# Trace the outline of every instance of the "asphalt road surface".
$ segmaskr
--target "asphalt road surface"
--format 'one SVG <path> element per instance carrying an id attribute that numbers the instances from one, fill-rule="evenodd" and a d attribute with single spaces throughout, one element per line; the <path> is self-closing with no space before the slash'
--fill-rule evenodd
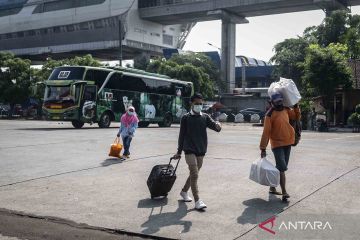
<path id="1" fill-rule="evenodd" d="M 221 133 L 209 132 L 209 147 L 199 179 L 200 196 L 209 207 L 205 212 L 194 211 L 194 203 L 182 203 L 178 195 L 189 173 L 185 163 L 182 159 L 177 173 L 178 177 L 168 198 L 155 201 L 151 199 L 145 182 L 153 165 L 167 163 L 171 155 L 176 152 L 179 127 L 161 128 L 154 126 L 138 130 L 131 146 L 131 158 L 124 161 L 108 157 L 109 148 L 117 133 L 117 124 L 108 129 L 100 129 L 95 126 L 77 130 L 68 123 L 34 121 L 0 120 L 0 239 L 130 239 L 153 238 L 188 239 L 357 239 L 360 234 L 360 146 L 360 133 L 330 133 L 304 132 L 300 144 L 292 150 L 287 177 L 288 191 L 291 196 L 289 204 L 283 203 L 278 196 L 269 195 L 268 188 L 257 184 L 248 179 L 251 163 L 259 158 L 260 153 L 258 149 L 262 128 L 244 124 L 225 124 Z M 258 225 L 267 220 L 263 228 Z"/>

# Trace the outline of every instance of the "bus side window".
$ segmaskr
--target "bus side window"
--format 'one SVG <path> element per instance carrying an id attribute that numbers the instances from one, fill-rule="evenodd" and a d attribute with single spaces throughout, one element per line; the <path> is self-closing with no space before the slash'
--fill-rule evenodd
<path id="1" fill-rule="evenodd" d="M 142 78 L 138 77 L 131 76 L 127 75 L 123 75 L 122 78 L 122 82 L 124 86 L 123 85 L 124 90 L 140 92 L 144 92 L 146 89 L 146 85 Z"/>
<path id="2" fill-rule="evenodd" d="M 143 79 L 146 84 L 146 91 L 144 92 L 151 93 L 157 93 L 156 88 L 156 81 L 152 79 L 149 79 L 145 78 Z"/>
<path id="3" fill-rule="evenodd" d="M 166 81 L 162 81 L 156 80 L 156 89 L 158 94 L 173 95 L 175 94 L 174 85 L 170 82 Z"/>
<path id="4" fill-rule="evenodd" d="M 106 79 L 107 75 L 111 72 L 107 71 L 98 70 L 88 69 L 85 75 L 85 80 L 90 81 L 94 81 L 96 85 L 100 88 L 103 84 Z"/>

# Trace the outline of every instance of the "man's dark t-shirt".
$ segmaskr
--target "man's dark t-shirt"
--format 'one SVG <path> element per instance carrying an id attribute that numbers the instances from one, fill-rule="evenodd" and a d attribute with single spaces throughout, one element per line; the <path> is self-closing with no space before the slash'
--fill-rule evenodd
<path id="1" fill-rule="evenodd" d="M 182 117 L 181 121 L 179 137 L 178 144 L 178 155 L 183 151 L 187 154 L 194 154 L 198 156 L 203 156 L 207 151 L 207 145 L 208 144 L 207 137 L 207 133 L 206 129 L 209 128 L 220 133 L 221 129 L 218 131 L 216 122 L 207 114 L 203 113 L 201 115 L 188 113 Z"/>

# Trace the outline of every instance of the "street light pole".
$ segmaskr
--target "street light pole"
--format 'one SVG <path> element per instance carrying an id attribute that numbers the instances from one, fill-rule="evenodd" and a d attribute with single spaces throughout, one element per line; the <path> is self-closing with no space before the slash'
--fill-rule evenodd
<path id="1" fill-rule="evenodd" d="M 216 46 L 211 43 L 206 43 L 209 45 L 215 48 L 217 48 L 221 53 L 221 48 L 220 48 Z"/>
<path id="2" fill-rule="evenodd" d="M 123 37 L 122 28 L 122 23 L 120 19 L 119 20 L 119 64 L 121 68 L 122 66 L 122 61 L 123 57 L 122 54 L 123 50 L 122 41 Z"/>

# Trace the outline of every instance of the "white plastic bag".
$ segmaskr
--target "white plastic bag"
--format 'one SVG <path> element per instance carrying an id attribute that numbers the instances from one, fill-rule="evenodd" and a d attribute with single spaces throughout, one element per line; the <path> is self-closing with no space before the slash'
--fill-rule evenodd
<path id="1" fill-rule="evenodd" d="M 270 97 L 276 93 L 281 93 L 284 99 L 284 106 L 289 107 L 290 107 L 296 104 L 301 100 L 301 96 L 297 88 L 295 83 L 290 79 L 282 78 L 279 79 L 281 80 L 277 82 L 273 82 L 270 86 L 268 90 L 268 93 L 269 97 Z"/>
<path id="2" fill-rule="evenodd" d="M 261 159 L 252 163 L 250 171 L 250 175 L 249 178 L 254 181 L 262 185 L 273 187 L 277 187 L 279 185 L 280 179 L 280 173 L 278 169 L 274 167 L 272 163 L 265 158 L 261 158 Z"/>

